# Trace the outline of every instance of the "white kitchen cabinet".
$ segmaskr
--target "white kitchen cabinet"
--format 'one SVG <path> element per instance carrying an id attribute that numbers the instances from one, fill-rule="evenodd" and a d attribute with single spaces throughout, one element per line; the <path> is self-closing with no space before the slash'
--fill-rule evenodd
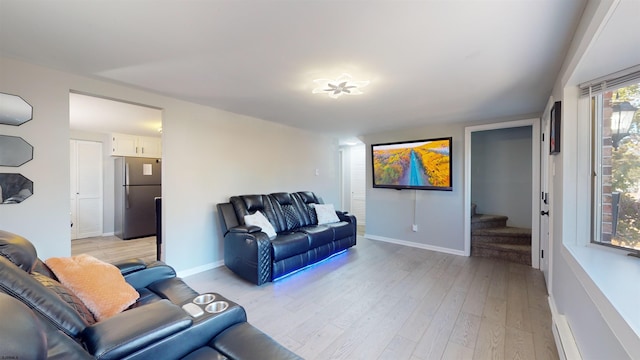
<path id="1" fill-rule="evenodd" d="M 161 138 L 112 133 L 112 151 L 111 155 L 116 156 L 129 156 L 140 157 L 159 158 L 162 156 L 161 143 Z"/>

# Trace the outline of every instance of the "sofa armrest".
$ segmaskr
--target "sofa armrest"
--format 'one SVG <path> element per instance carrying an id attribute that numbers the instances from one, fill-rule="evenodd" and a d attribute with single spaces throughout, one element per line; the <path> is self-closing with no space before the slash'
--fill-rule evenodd
<path id="1" fill-rule="evenodd" d="M 271 281 L 272 274 L 271 255 L 272 251 L 271 247 L 271 243 L 267 235 L 256 226 L 238 226 L 233 228 L 239 231 L 229 231 L 224 238 L 224 262 L 227 267 L 246 280 L 258 285 Z"/>
<path id="2" fill-rule="evenodd" d="M 193 321 L 180 307 L 166 300 L 162 300 L 142 307 L 132 309 L 116 315 L 110 318 L 87 327 L 82 334 L 83 341 L 90 353 L 97 358 L 104 359 L 119 359 L 142 349 L 154 343 L 189 327 Z"/>
<path id="3" fill-rule="evenodd" d="M 167 265 L 162 262 L 157 261 L 148 264 L 144 269 L 126 274 L 124 277 L 129 284 L 136 289 L 144 288 L 157 281 L 176 277 L 176 272 L 172 267 Z"/>
<path id="4" fill-rule="evenodd" d="M 123 276 L 128 274 L 134 272 L 145 269 L 147 265 L 143 260 L 138 258 L 133 259 L 125 260 L 113 263 L 113 265 L 117 267 L 121 272 Z"/>
<path id="5" fill-rule="evenodd" d="M 212 341 L 212 345 L 219 351 L 229 358 L 234 359 L 254 359 L 258 358 L 263 359 L 294 360 L 302 360 L 303 358 L 297 355 L 278 343 L 269 336 L 246 322 L 244 322 L 229 327 Z"/>
<path id="6" fill-rule="evenodd" d="M 229 232 L 234 233 L 252 233 L 261 232 L 262 230 L 259 226 L 251 225 L 240 225 L 229 229 Z"/>
<path id="7" fill-rule="evenodd" d="M 355 227 L 357 221 L 355 216 L 348 213 L 349 212 L 336 211 L 336 213 L 339 219 L 342 221 L 348 222 L 354 224 Z"/>

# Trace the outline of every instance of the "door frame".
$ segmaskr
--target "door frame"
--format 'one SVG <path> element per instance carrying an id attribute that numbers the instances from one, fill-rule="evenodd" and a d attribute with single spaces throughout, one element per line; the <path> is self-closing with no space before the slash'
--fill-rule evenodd
<path id="1" fill-rule="evenodd" d="M 522 120 L 510 121 L 472 126 L 465 127 L 464 179 L 464 252 L 466 256 L 470 256 L 471 248 L 471 139 L 471 135 L 475 132 L 528 126 L 532 126 L 532 147 L 531 151 L 532 169 L 532 179 L 531 200 L 532 210 L 531 229 L 532 233 L 531 238 L 531 259 L 532 267 L 537 269 L 540 265 L 540 243 L 539 226 L 540 206 L 539 202 L 540 194 L 540 118 L 531 118 Z"/>

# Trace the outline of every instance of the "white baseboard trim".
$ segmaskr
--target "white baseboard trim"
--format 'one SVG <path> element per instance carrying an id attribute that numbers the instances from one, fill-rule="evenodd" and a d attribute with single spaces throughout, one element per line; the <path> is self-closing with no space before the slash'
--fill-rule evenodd
<path id="1" fill-rule="evenodd" d="M 183 270 L 177 272 L 177 276 L 182 278 L 197 274 L 202 272 L 216 268 L 224 265 L 224 261 L 223 260 L 219 260 L 219 261 L 203 265 L 189 269 Z"/>
<path id="2" fill-rule="evenodd" d="M 114 236 L 115 233 L 113 232 L 106 232 L 108 233 L 103 233 L 102 236 L 105 237 L 110 236 Z"/>
<path id="3" fill-rule="evenodd" d="M 426 244 L 422 244 L 408 241 L 390 238 L 374 235 L 366 234 L 365 232 L 364 237 L 371 240 L 381 241 L 411 247 L 429 250 L 455 255 L 466 256 L 464 250 L 457 250 L 435 246 Z"/>
<path id="4" fill-rule="evenodd" d="M 580 360 L 582 358 L 574 338 L 570 327 L 564 315 L 559 314 L 554 302 L 551 297 L 548 297 L 548 301 L 552 317 L 552 330 L 559 357 L 562 360 Z"/>

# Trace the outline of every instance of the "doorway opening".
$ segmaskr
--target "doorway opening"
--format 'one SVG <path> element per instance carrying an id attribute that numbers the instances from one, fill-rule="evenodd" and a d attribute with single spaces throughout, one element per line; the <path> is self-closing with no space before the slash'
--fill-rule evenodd
<path id="1" fill-rule="evenodd" d="M 540 179 L 539 158 L 540 154 L 539 119 L 529 119 L 468 127 L 465 131 L 465 255 L 472 255 L 472 231 L 477 225 L 472 225 L 472 214 L 477 213 L 508 212 L 505 214 L 499 213 L 489 220 L 496 222 L 490 226 L 495 229 L 494 233 L 481 234 L 491 241 L 498 241 L 507 235 L 526 238 L 530 243 L 530 265 L 538 269 L 540 260 L 539 253 L 539 199 Z M 501 146 L 507 149 L 514 147 L 513 142 L 520 142 L 521 149 L 523 136 L 526 144 L 530 144 L 520 156 L 524 157 L 530 170 L 526 180 L 512 179 L 522 175 L 510 173 L 509 162 L 519 163 L 512 153 L 496 153 Z M 511 184 L 503 181 L 505 177 L 511 177 Z M 518 209 L 523 202 L 527 209 Z M 509 186 L 517 189 L 520 185 L 520 190 L 508 190 Z M 512 200 L 521 198 L 520 204 Z M 508 246 L 502 246 L 508 249 L 504 253 L 509 254 Z M 513 219 L 507 224 L 509 215 Z M 514 246 L 514 248 L 526 248 L 523 246 Z"/>
<path id="2" fill-rule="evenodd" d="M 356 217 L 358 226 L 357 235 L 363 235 L 365 230 L 366 222 L 366 155 L 365 150 L 366 146 L 361 142 L 356 144 L 342 147 L 340 150 L 341 196 L 342 209 L 348 211 Z"/>
<path id="3" fill-rule="evenodd" d="M 154 166 L 161 161 L 162 110 L 156 107 L 72 91 L 69 96 L 70 116 L 70 153 L 71 185 L 70 189 L 71 203 L 71 243 L 72 255 L 88 253 L 104 261 L 111 262 L 137 257 L 146 260 L 156 260 L 160 252 L 158 245 L 160 238 L 156 236 L 156 219 L 154 198 L 146 199 L 152 213 L 144 216 L 152 230 L 128 237 L 132 240 L 124 240 L 121 232 L 117 229 L 118 225 L 116 207 L 127 202 L 116 200 L 117 158 L 143 158 L 150 164 L 155 164 L 151 171 L 157 180 L 158 190 L 156 196 L 160 196 L 160 184 L 159 167 Z M 87 195 L 89 189 L 98 200 L 81 202 Z M 82 229 L 91 229 L 90 233 Z"/>

